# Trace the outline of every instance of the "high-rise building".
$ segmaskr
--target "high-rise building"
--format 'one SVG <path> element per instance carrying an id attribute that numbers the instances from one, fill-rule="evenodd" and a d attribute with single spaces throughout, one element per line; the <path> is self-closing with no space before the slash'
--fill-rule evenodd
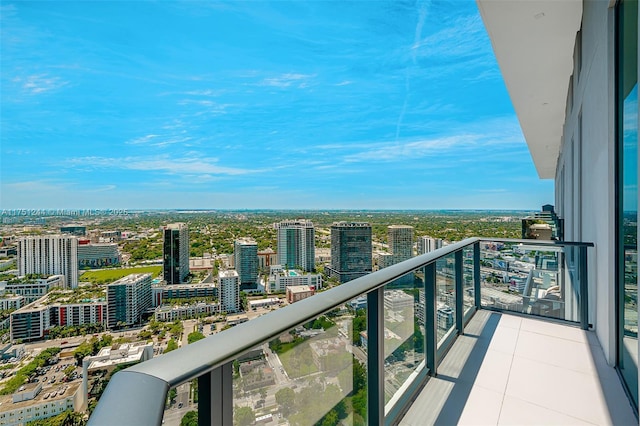
<path id="1" fill-rule="evenodd" d="M 257 243 L 252 238 L 241 238 L 234 241 L 234 251 L 235 269 L 239 275 L 240 289 L 242 290 L 257 289 L 258 269 Z"/>
<path id="2" fill-rule="evenodd" d="M 315 230 L 312 221 L 302 219 L 302 220 L 285 221 L 275 224 L 277 231 L 277 249 L 278 263 L 286 268 L 293 269 L 299 269 L 310 272 L 315 270 Z"/>
<path id="3" fill-rule="evenodd" d="M 389 250 L 394 258 L 394 263 L 398 263 L 410 259 L 413 255 L 413 249 L 414 227 L 403 225 L 392 225 L 388 227 L 388 242 Z"/>
<path id="4" fill-rule="evenodd" d="M 330 276 L 337 279 L 342 283 L 358 278 L 372 272 L 372 229 L 370 224 L 365 222 L 336 222 L 331 227 L 331 263 L 327 270 Z"/>
<path id="5" fill-rule="evenodd" d="M 425 254 L 443 247 L 443 241 L 437 238 L 433 238 L 429 236 L 422 236 L 418 238 L 417 246 L 417 250 L 418 254 Z"/>
<path id="6" fill-rule="evenodd" d="M 17 258 L 18 270 L 20 276 L 28 274 L 50 274 L 63 275 L 65 278 L 65 284 L 67 288 L 76 288 L 78 285 L 78 241 L 76 237 L 71 236 L 53 235 L 55 236 L 47 235 L 43 236 L 30 236 L 21 238 L 18 242 L 18 254 Z"/>
<path id="7" fill-rule="evenodd" d="M 190 253 L 188 228 L 186 224 L 182 223 L 173 223 L 164 227 L 163 236 L 163 266 L 164 280 L 169 284 L 178 284 L 184 282 L 189 273 L 189 251 Z"/>
<path id="8" fill-rule="evenodd" d="M 152 305 L 152 295 L 151 288 L 152 278 L 151 274 L 131 274 L 112 283 L 107 286 L 107 323 L 109 328 L 133 325 L 140 322 L 142 316 Z"/>
<path id="9" fill-rule="evenodd" d="M 219 286 L 219 292 L 218 290 L 220 305 L 220 310 L 223 312 L 238 312 L 240 309 L 240 286 L 238 273 L 234 270 L 222 270 L 218 272 Z"/>

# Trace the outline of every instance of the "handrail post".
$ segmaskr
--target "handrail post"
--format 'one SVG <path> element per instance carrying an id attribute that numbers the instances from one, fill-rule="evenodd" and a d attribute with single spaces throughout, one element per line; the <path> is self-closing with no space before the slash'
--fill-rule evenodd
<path id="1" fill-rule="evenodd" d="M 464 316 L 463 299 L 463 254 L 462 250 L 457 250 L 454 255 L 455 293 L 455 305 L 456 327 L 457 334 L 463 334 L 463 320 Z"/>
<path id="2" fill-rule="evenodd" d="M 437 373 L 437 328 L 436 305 L 436 263 L 435 261 L 425 266 L 424 270 L 425 310 L 425 351 L 426 365 L 429 370 L 429 374 L 434 377 Z"/>
<path id="3" fill-rule="evenodd" d="M 474 299 L 476 310 L 481 309 L 481 276 L 480 253 L 480 242 L 476 242 L 473 246 L 473 271 L 474 279 Z"/>
<path id="4" fill-rule="evenodd" d="M 579 246 L 579 257 L 580 295 L 579 299 L 580 303 L 580 325 L 583 330 L 588 330 L 589 326 L 588 285 L 587 253 L 587 246 Z"/>
<path id="5" fill-rule="evenodd" d="M 368 339 L 367 348 L 367 383 L 368 415 L 367 424 L 374 425 L 380 425 L 384 423 L 384 309 L 384 286 L 367 293 L 367 335 Z"/>
<path id="6" fill-rule="evenodd" d="M 226 426 L 233 426 L 233 367 L 231 361 L 209 372 L 198 377 L 198 422 L 199 426 L 219 425 Z"/>

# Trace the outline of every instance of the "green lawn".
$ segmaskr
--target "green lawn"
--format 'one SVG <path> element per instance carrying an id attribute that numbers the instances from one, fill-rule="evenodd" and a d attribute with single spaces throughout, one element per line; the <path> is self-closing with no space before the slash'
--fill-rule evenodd
<path id="1" fill-rule="evenodd" d="M 110 283 L 130 274 L 141 273 L 151 273 L 154 278 L 162 273 L 162 266 L 157 265 L 155 266 L 150 266 L 121 269 L 109 269 L 94 271 L 87 271 L 82 274 L 79 280 L 83 282 L 102 283 Z"/>

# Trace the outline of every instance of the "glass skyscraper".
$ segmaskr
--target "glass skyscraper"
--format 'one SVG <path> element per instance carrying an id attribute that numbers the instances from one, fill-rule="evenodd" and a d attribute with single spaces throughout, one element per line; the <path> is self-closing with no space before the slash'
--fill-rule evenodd
<path id="1" fill-rule="evenodd" d="M 370 224 L 365 222 L 336 222 L 331 227 L 331 264 L 327 269 L 330 277 L 335 278 L 342 283 L 358 278 L 372 272 L 372 229 Z"/>

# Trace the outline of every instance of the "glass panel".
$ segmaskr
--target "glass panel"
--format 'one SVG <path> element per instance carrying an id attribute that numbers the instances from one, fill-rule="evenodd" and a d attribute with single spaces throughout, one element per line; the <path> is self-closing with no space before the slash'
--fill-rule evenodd
<path id="1" fill-rule="evenodd" d="M 444 338 L 451 330 L 455 329 L 456 323 L 456 314 L 455 310 L 456 306 L 455 281 L 455 255 L 451 254 L 436 261 L 436 304 L 437 332 L 438 350 L 444 343 Z"/>
<path id="2" fill-rule="evenodd" d="M 468 314 L 471 312 L 474 305 L 474 273 L 473 246 L 462 248 L 463 256 L 463 305 L 466 319 Z"/>
<path id="3" fill-rule="evenodd" d="M 578 249 L 555 247 L 531 244 L 490 242 L 486 241 L 481 243 L 481 301 L 483 306 L 509 311 L 555 318 L 575 322 L 579 322 L 579 278 Z"/>
<path id="4" fill-rule="evenodd" d="M 292 330 L 267 344 L 263 344 L 234 361 L 234 424 L 277 424 L 285 422 L 292 425 L 327 424 L 346 424 L 365 425 L 367 401 L 366 392 L 366 298 L 364 304 L 357 300 Z"/>
<path id="5" fill-rule="evenodd" d="M 385 403 L 401 396 L 402 392 L 413 378 L 416 371 L 422 369 L 424 365 L 424 321 L 425 317 L 424 308 L 424 292 L 423 275 L 420 271 L 416 271 L 399 278 L 385 287 L 384 294 L 384 323 L 385 387 Z"/>
<path id="6" fill-rule="evenodd" d="M 618 132 L 619 156 L 618 161 L 619 199 L 618 212 L 619 224 L 618 235 L 620 259 L 618 259 L 618 281 L 620 298 L 619 303 L 621 307 L 619 311 L 620 324 L 619 337 L 619 367 L 637 407 L 638 401 L 638 319 L 637 292 L 638 278 L 637 272 L 638 250 L 637 235 L 638 223 L 638 98 L 637 69 L 638 59 L 637 53 L 638 45 L 638 2 L 626 0 L 620 3 L 618 11 L 619 36 L 618 90 Z"/>

